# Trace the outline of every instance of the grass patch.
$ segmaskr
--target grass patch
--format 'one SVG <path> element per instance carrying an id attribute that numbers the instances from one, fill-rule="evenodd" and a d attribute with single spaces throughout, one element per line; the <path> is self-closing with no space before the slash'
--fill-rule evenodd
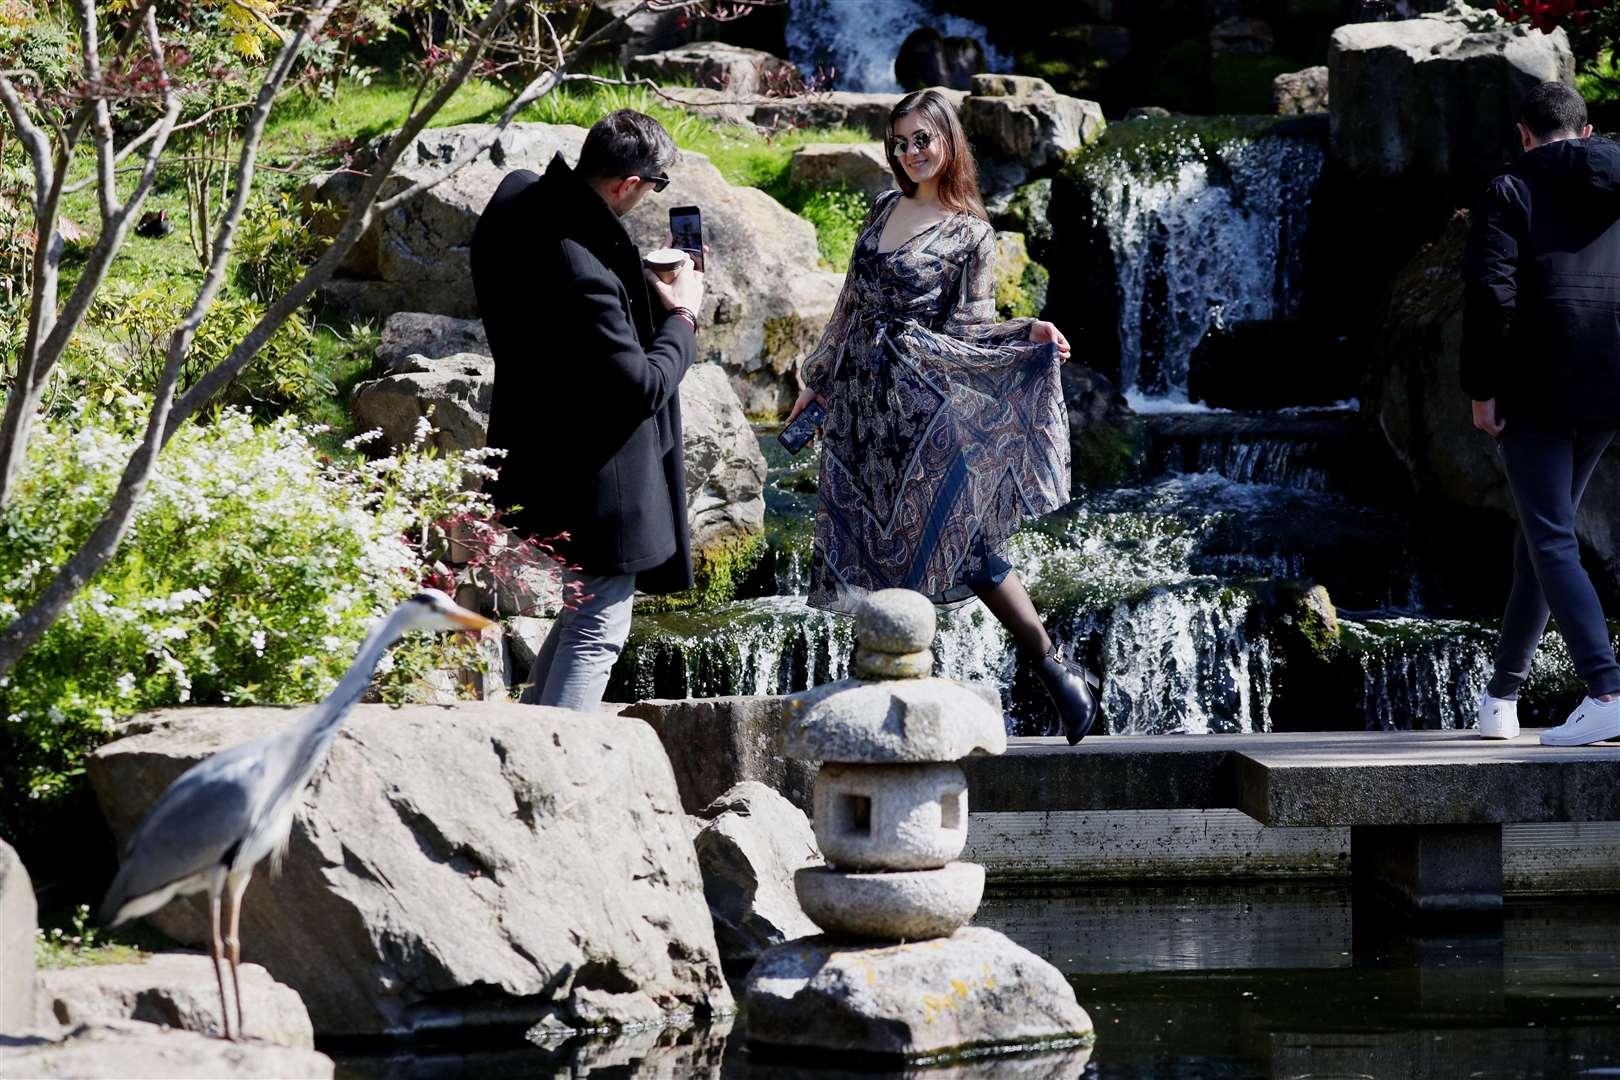
<path id="1" fill-rule="evenodd" d="M 121 932 L 108 931 L 91 925 L 89 905 L 82 904 L 54 919 L 47 917 L 46 922 L 56 924 L 40 927 L 35 933 L 35 964 L 37 968 L 46 969 L 143 962 L 147 954 L 142 945 L 150 949 L 153 945 Z"/>

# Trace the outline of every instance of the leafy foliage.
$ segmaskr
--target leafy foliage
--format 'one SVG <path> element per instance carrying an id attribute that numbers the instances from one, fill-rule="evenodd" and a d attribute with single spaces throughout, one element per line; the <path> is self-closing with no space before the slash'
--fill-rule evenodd
<path id="1" fill-rule="evenodd" d="M 444 545 L 435 523 L 452 515 L 488 510 L 487 497 L 462 490 L 464 475 L 488 475 L 484 451 L 442 457 L 418 445 L 381 459 L 336 463 L 312 447 L 312 432 L 289 418 L 256 425 L 246 413 L 229 410 L 210 425 L 187 425 L 167 447 L 118 553 L 0 685 L 1 834 L 11 837 L 49 822 L 49 804 L 70 794 L 82 772 L 85 754 L 106 739 L 113 720 L 136 711 L 187 702 L 229 704 L 309 702 L 332 689 L 370 623 L 414 590 Z M 0 620 L 15 618 L 95 525 L 139 432 L 141 402 L 127 399 L 73 423 L 49 423 L 32 444 L 15 498 L 0 512 Z M 453 639 L 420 639 L 389 653 L 380 669 L 379 694 L 385 700 L 409 700 L 427 669 L 471 662 L 468 646 Z"/>

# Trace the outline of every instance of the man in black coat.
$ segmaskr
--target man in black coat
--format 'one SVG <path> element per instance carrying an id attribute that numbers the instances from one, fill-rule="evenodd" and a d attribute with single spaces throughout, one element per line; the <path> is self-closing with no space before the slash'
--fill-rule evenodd
<path id="1" fill-rule="evenodd" d="M 496 368 L 488 444 L 508 451 L 492 490 L 497 506 L 517 509 L 508 520 L 520 534 L 551 541 L 571 568 L 564 576 L 577 599 L 561 614 L 534 662 L 522 702 L 591 710 L 600 704 L 613 664 L 627 639 L 635 591 L 672 592 L 692 586 L 678 389 L 695 355 L 696 314 L 703 299 L 702 275 L 688 264 L 668 285 L 644 269 L 640 255 L 620 221 L 647 193 L 665 187 L 678 151 L 668 133 L 651 117 L 624 109 L 604 118 L 590 129 L 574 170 L 558 154 L 542 177 L 523 169 L 505 177 L 481 215 L 470 248 L 473 282 Z"/>
<path id="2" fill-rule="evenodd" d="M 1581 563 L 1574 518 L 1589 478 L 1620 425 L 1620 145 L 1591 135 L 1584 102 L 1575 90 L 1558 82 L 1533 88 L 1522 106 L 1519 128 L 1525 155 L 1492 180 L 1469 222 L 1461 380 L 1472 401 L 1475 426 L 1495 437 L 1518 513 L 1513 579 L 1491 681 L 1480 704 L 1479 731 L 1485 737 L 1510 738 L 1518 735 L 1517 698 L 1550 613 L 1564 638 L 1588 694 L 1563 725 L 1544 731 L 1542 744 L 1569 746 L 1620 737 L 1620 676 L 1598 595 Z"/>

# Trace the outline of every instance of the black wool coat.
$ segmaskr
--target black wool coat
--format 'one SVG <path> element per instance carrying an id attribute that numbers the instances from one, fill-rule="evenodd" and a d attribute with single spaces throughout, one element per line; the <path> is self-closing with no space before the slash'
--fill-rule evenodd
<path id="1" fill-rule="evenodd" d="M 1620 427 L 1620 145 L 1600 137 L 1559 141 L 1536 147 L 1491 180 L 1469 219 L 1469 240 L 1464 269 L 1465 294 L 1461 384 L 1474 401 L 1497 399 L 1498 415 L 1550 428 L 1610 429 Z"/>
<path id="2" fill-rule="evenodd" d="M 507 519 L 520 533 L 546 539 L 567 531 L 569 539 L 556 545 L 561 555 L 592 575 L 636 574 L 638 589 L 649 592 L 675 592 L 692 586 L 678 385 L 696 356 L 695 334 L 689 324 L 650 303 L 639 252 L 614 212 L 558 155 L 543 176 L 521 169 L 505 177 L 480 216 L 469 249 L 473 284 L 496 367 L 488 444 L 509 451 L 491 488 L 497 507 L 522 507 Z"/>

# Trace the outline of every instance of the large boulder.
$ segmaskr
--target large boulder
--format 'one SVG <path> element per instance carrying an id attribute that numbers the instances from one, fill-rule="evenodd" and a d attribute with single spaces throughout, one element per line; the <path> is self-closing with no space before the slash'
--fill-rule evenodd
<path id="1" fill-rule="evenodd" d="M 1328 110 L 1330 104 L 1328 68 L 1323 64 L 1296 71 L 1279 74 L 1273 80 L 1271 102 L 1271 112 L 1281 115 L 1298 115 Z"/>
<path id="2" fill-rule="evenodd" d="M 41 972 L 42 1011 L 54 1021 L 68 1026 L 116 1020 L 136 1020 L 204 1034 L 222 1034 L 223 1028 L 214 966 L 210 957 L 198 954 L 166 953 L 153 955 L 142 963 L 96 965 L 49 970 Z M 311 1019 L 296 991 L 272 978 L 259 964 L 245 963 L 238 966 L 244 1026 L 251 1038 L 289 1047 L 314 1049 Z"/>
<path id="3" fill-rule="evenodd" d="M 425 417 L 435 430 L 428 442 L 446 453 L 485 446 L 493 391 L 494 364 L 490 357 L 473 353 L 458 353 L 438 358 L 412 354 L 394 363 L 391 373 L 382 378 L 357 384 L 352 391 L 351 409 L 359 430 L 380 429 L 388 446 L 411 444 L 419 424 Z"/>
<path id="4" fill-rule="evenodd" d="M 814 227 L 758 189 L 731 186 L 704 155 L 684 151 L 668 171 L 675 183 L 665 193 L 650 193 L 623 221 L 632 238 L 644 252 L 667 245 L 669 208 L 693 203 L 703 209 L 708 252 L 705 297 L 698 336 L 700 357 L 722 363 L 741 385 L 760 381 L 772 401 L 791 401 L 799 391 L 793 374 L 781 372 L 781 358 L 767 356 L 767 326 L 775 320 L 797 319 L 820 330 L 828 320 L 840 277 L 818 269 L 820 258 Z M 468 249 L 478 217 L 502 177 L 520 167 L 543 173 L 556 153 L 576 161 L 586 130 L 575 125 L 512 124 L 496 142 L 459 173 L 380 218 L 325 289 L 327 301 L 357 313 L 384 316 L 405 310 L 470 318 L 477 314 Z M 384 199 L 413 183 L 434 178 L 490 136 L 489 125 L 470 124 L 423 131 L 406 151 L 380 192 Z M 348 205 L 358 187 L 359 177 L 339 171 L 317 179 L 305 188 L 305 202 Z M 374 161 L 382 139 L 357 154 L 354 169 L 363 171 Z"/>
<path id="5" fill-rule="evenodd" d="M 390 315 L 386 320 L 374 353 L 379 373 L 390 374 L 403 362 L 412 357 L 439 359 L 459 354 L 470 353 L 488 357 L 491 353 L 482 321 L 476 318 L 463 319 L 423 312 L 405 311 Z"/>
<path id="6" fill-rule="evenodd" d="M 1477 533 L 1470 538 L 1470 521 L 1460 511 L 1483 509 L 1506 522 L 1515 512 L 1500 458 L 1493 440 L 1473 427 L 1469 402 L 1459 385 L 1463 298 L 1461 272 L 1467 222 L 1459 216 L 1436 242 L 1425 248 L 1392 282 L 1390 300 L 1361 392 L 1361 414 L 1373 437 L 1388 447 L 1423 505 L 1436 513 L 1435 528 L 1456 528 L 1461 553 L 1478 548 Z M 1609 454 L 1600 462 L 1589 483 L 1576 524 L 1585 564 L 1601 588 L 1612 595 L 1620 592 L 1620 460 Z M 1507 549 L 1503 546 L 1496 561 L 1506 570 Z"/>
<path id="7" fill-rule="evenodd" d="M 726 961 L 753 960 L 772 945 L 821 932 L 801 908 L 794 887 L 794 873 L 805 867 L 823 863 L 807 816 L 770 787 L 752 780 L 737 785 L 699 814 L 706 822 L 696 836 L 695 846 L 721 955 Z"/>
<path id="8" fill-rule="evenodd" d="M 1405 176 L 1469 180 L 1521 152 L 1512 122 L 1527 91 L 1544 81 L 1574 82 L 1575 64 L 1564 29 L 1546 35 L 1525 25 L 1506 26 L 1490 12 L 1470 9 L 1467 15 L 1442 14 L 1399 21 L 1348 24 L 1333 31 L 1327 56 L 1333 154 L 1352 172 L 1390 177 Z"/>
<path id="9" fill-rule="evenodd" d="M 895 57 L 894 66 L 895 78 L 903 88 L 909 91 L 935 86 L 945 86 L 966 91 L 974 75 L 985 70 L 987 63 L 983 45 L 973 37 L 944 35 L 936 28 L 924 26 L 913 31 L 903 40 Z"/>
<path id="10" fill-rule="evenodd" d="M 804 126 L 823 128 L 842 127 L 866 131 L 872 139 L 883 140 L 887 135 L 889 114 L 904 95 L 899 93 L 834 91 L 760 103 L 750 113 L 752 123 L 768 130 Z M 936 85 L 933 89 L 941 93 L 959 109 L 968 96 L 965 91 Z"/>
<path id="11" fill-rule="evenodd" d="M 233 1041 L 143 1022 L 122 1019 L 0 1037 L 0 1076 L 100 1080 L 281 1080 L 288 1078 L 327 1080 L 334 1075 L 334 1063 L 325 1055 L 311 1049 L 281 1046 L 256 1040 Z"/>
<path id="12" fill-rule="evenodd" d="M 719 91 L 735 97 L 747 97 L 761 94 L 768 90 L 790 88 L 800 79 L 793 63 L 761 50 L 746 48 L 721 42 L 708 41 L 695 43 L 671 50 L 637 56 L 627 66 L 628 74 L 661 82 L 688 82 L 697 87 Z"/>
<path id="13" fill-rule="evenodd" d="M 1066 1068 L 1050 1064 L 1034 1075 L 1076 1076 L 1084 1067 L 1094 1026 L 1059 970 L 992 929 L 967 926 L 948 938 L 857 948 L 822 935 L 771 950 L 749 972 L 746 994 L 748 1039 L 757 1056 L 777 1059 L 808 1054 L 863 1053 L 886 1059 L 945 1058 L 977 1052 L 1063 1046 L 1075 1048 Z M 1017 1076 L 1019 1058 L 1007 1057 L 1000 1066 Z"/>
<path id="14" fill-rule="evenodd" d="M 1001 82 L 976 77 L 975 93 L 963 102 L 960 113 L 963 128 L 979 153 L 991 160 L 1017 165 L 1032 172 L 1057 162 L 1064 153 L 1091 142 L 1106 126 L 1101 108 L 1096 102 L 1055 94 L 1045 84 L 1023 92 L 1003 93 Z"/>
<path id="15" fill-rule="evenodd" d="M 0 839 L 0 956 L 7 958 L 0 968 L 0 1032 L 15 1032 L 34 1026 L 36 986 L 34 962 L 35 939 L 37 926 L 37 907 L 29 876 L 15 850 Z"/>
<path id="16" fill-rule="evenodd" d="M 320 1035 L 400 1035 L 456 1027 L 537 1023 L 570 1028 L 633 1026 L 731 1009 L 700 877 L 670 763 L 652 729 L 636 720 L 487 701 L 451 707 L 358 705 L 330 750 L 330 757 L 301 800 L 281 874 L 256 873 L 243 904 L 242 954 L 299 992 Z M 90 780 L 114 833 L 122 842 L 167 785 L 185 769 L 226 746 L 282 730 L 300 716 L 298 709 L 173 709 L 134 718 L 128 736 L 97 750 L 89 762 Z M 188 945 L 207 941 L 206 903 L 192 896 L 148 916 L 157 928 Z"/>
<path id="17" fill-rule="evenodd" d="M 789 168 L 789 178 L 794 182 L 819 187 L 842 185 L 871 199 L 897 185 L 883 146 L 880 142 L 863 143 L 810 143 L 794 152 Z"/>

